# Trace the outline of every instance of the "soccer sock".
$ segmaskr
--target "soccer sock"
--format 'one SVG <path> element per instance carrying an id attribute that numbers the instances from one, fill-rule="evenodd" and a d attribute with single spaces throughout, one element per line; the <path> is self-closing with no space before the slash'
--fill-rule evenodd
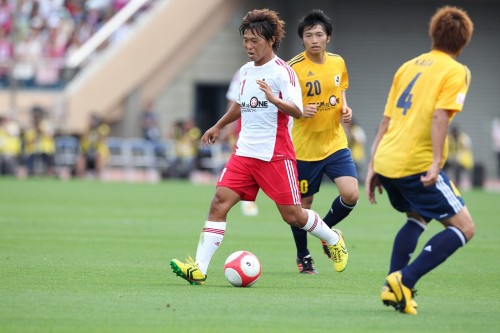
<path id="1" fill-rule="evenodd" d="M 352 206 L 345 204 L 339 195 L 333 202 L 330 209 L 326 215 L 323 220 L 330 228 L 337 224 L 350 214 L 353 209 L 357 204 L 352 205 Z"/>
<path id="2" fill-rule="evenodd" d="M 308 215 L 308 219 L 305 226 L 301 228 L 310 233 L 314 236 L 320 239 L 325 241 L 329 245 L 335 245 L 339 240 L 339 235 L 334 231 L 327 226 L 319 216 L 316 212 L 312 211 L 313 210 L 306 209 Z"/>
<path id="3" fill-rule="evenodd" d="M 308 245 L 307 238 L 307 231 L 303 229 L 292 226 L 291 225 L 291 230 L 294 238 L 297 250 L 297 257 L 299 258 L 303 258 L 310 254 L 310 253 L 307 246 Z"/>
<path id="4" fill-rule="evenodd" d="M 400 229 L 395 238 L 392 251 L 389 274 L 402 269 L 407 266 L 416 247 L 420 236 L 427 227 L 424 223 L 412 218 L 408 218 L 406 224 Z"/>
<path id="5" fill-rule="evenodd" d="M 196 261 L 200 270 L 204 274 L 206 274 L 211 259 L 220 245 L 223 239 L 225 231 L 226 226 L 226 222 L 218 222 L 206 221 L 202 232 L 199 241 L 196 256 Z"/>
<path id="6" fill-rule="evenodd" d="M 430 239 L 425 246 L 420 254 L 412 263 L 402 270 L 403 280 L 403 284 L 410 288 L 413 288 L 418 280 L 424 275 L 442 263 L 456 251 L 457 249 L 466 244 L 466 238 L 462 232 L 456 227 L 447 227 L 446 229 L 440 232 Z"/>

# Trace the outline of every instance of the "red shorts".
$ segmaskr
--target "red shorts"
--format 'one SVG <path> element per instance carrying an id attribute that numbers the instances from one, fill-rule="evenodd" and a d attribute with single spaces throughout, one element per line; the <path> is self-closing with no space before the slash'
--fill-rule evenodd
<path id="1" fill-rule="evenodd" d="M 227 187 L 239 194 L 242 200 L 249 201 L 254 201 L 260 188 L 277 204 L 282 205 L 301 205 L 301 198 L 298 183 L 296 161 L 288 159 L 272 161 L 268 162 L 253 158 L 238 156 L 233 154 L 222 171 L 218 181 L 217 186 L 222 186 Z"/>

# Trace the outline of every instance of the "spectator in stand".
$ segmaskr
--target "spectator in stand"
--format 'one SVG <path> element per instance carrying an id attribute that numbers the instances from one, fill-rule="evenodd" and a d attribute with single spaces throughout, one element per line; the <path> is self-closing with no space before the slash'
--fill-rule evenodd
<path id="1" fill-rule="evenodd" d="M 13 45 L 10 39 L 6 34 L 5 30 L 0 27 L 0 87 L 8 86 L 10 82 L 9 78 L 10 74 L 10 70 L 9 67 L 11 63 L 13 56 Z"/>
<path id="2" fill-rule="evenodd" d="M 154 110 L 152 101 L 148 101 L 142 112 L 140 121 L 142 134 L 143 138 L 147 140 L 152 142 L 156 142 L 160 140 L 162 135 L 161 136 L 161 131 L 157 114 Z"/>
<path id="3" fill-rule="evenodd" d="M 13 52 L 19 60 L 15 67 L 9 75 L 18 80 L 20 88 L 28 88 L 37 86 L 48 87 L 60 87 L 62 76 L 62 64 L 65 58 L 92 37 L 110 18 L 127 4 L 130 0 L 0 0 L 0 28 L 7 32 L 15 28 L 17 45 L 13 47 Z M 136 16 L 150 8 L 150 3 L 137 11 L 136 15 L 120 28 L 111 39 L 117 41 L 125 38 Z M 0 55 L 0 86 L 2 82 L 2 75 L 6 76 L 5 70 L 2 72 L 2 60 Z M 97 51 L 105 49 L 110 43 L 106 41 L 98 46 Z M 3 82 L 11 81 L 8 76 Z"/>
<path id="4" fill-rule="evenodd" d="M 36 74 L 36 85 L 44 87 L 56 87 L 59 85 L 61 76 L 60 74 L 63 63 L 63 61 L 65 50 L 65 46 L 58 39 L 58 29 L 50 29 L 49 33 L 45 42 L 43 45 L 43 56 L 42 61 L 38 64 Z"/>
<path id="5" fill-rule="evenodd" d="M 13 18 L 14 16 L 13 7 L 9 1 L 10 0 L 0 0 L 0 28 L 7 34 L 9 34 L 12 28 L 13 24 Z"/>
<path id="6" fill-rule="evenodd" d="M 26 158 L 26 165 L 29 176 L 42 175 L 53 176 L 55 173 L 55 144 L 53 134 L 53 129 L 50 123 L 45 119 L 45 110 L 39 106 L 35 106 L 32 110 L 32 126 L 26 130 L 24 134 L 24 154 Z"/>
<path id="7" fill-rule="evenodd" d="M 89 171 L 93 171 L 98 179 L 100 179 L 103 170 L 108 157 L 109 157 L 109 150 L 105 140 L 108 137 L 110 130 L 109 126 L 104 122 L 100 116 L 94 113 L 90 118 L 90 124 L 86 133 L 81 137 L 80 144 L 80 153 L 77 160 L 76 171 L 78 177 L 84 177 Z"/>
<path id="8" fill-rule="evenodd" d="M 30 34 L 18 43 L 15 47 L 15 52 L 17 60 L 13 69 L 13 76 L 18 82 L 20 87 L 29 88 L 35 87 L 35 76 L 37 67 L 43 56 L 43 47 L 40 39 L 38 30 L 34 29 L 31 29 Z"/>

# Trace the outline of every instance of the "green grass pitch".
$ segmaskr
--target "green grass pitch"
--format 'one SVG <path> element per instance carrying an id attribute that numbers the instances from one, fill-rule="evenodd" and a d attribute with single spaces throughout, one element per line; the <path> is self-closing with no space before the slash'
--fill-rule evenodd
<path id="1" fill-rule="evenodd" d="M 417 285 L 418 316 L 403 315 L 381 304 L 379 291 L 387 271 L 393 237 L 405 219 L 391 208 L 385 195 L 379 196 L 378 206 L 369 206 L 363 188 L 358 208 L 338 226 L 343 230 L 350 255 L 349 267 L 342 273 L 335 272 L 331 263 L 322 252 L 320 242 L 310 235 L 309 244 L 320 275 L 299 275 L 295 263 L 295 249 L 289 228 L 281 219 L 273 203 L 261 191 L 257 201 L 260 211 L 258 217 L 244 217 L 238 205 L 230 212 L 224 241 L 212 260 L 206 286 L 192 286 L 172 273 L 168 262 L 173 258 L 184 260 L 187 255 L 195 256 L 198 239 L 214 190 L 214 185 L 193 185 L 183 182 L 164 182 L 157 184 L 102 183 L 94 181 L 76 181 L 0 179 L 0 332 L 309 332 L 498 332 L 500 325 L 500 226 L 500 193 L 489 193 L 478 190 L 462 193 L 476 223 L 476 236 L 466 247 L 458 250 L 448 261 L 426 276 Z M 235 250 L 249 250 L 260 258 L 263 269 L 261 279 L 252 288 L 234 288 L 225 281 L 222 268 L 226 257 Z M 325 183 L 313 206 L 323 216 L 337 192 L 334 186 Z M 443 227 L 434 221 L 420 240 L 418 251 L 429 238 Z"/>

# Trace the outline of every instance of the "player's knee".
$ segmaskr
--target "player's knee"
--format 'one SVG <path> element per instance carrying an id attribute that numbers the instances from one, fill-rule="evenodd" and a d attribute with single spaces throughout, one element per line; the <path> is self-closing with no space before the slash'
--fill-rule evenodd
<path id="1" fill-rule="evenodd" d="M 355 206 L 359 199 L 359 191 L 357 188 L 343 194 L 341 197 L 343 202 L 348 205 L 351 206 Z"/>
<path id="2" fill-rule="evenodd" d="M 291 226 L 297 227 L 300 228 L 304 226 L 305 224 L 306 223 L 301 223 L 299 216 L 297 216 L 297 214 L 288 213 L 284 213 L 283 212 L 282 217 L 285 222 Z"/>
<path id="3" fill-rule="evenodd" d="M 469 241 L 470 241 L 474 235 L 475 233 L 475 225 L 473 221 L 472 220 L 465 225 L 461 229 L 465 236 L 468 242 Z"/>

